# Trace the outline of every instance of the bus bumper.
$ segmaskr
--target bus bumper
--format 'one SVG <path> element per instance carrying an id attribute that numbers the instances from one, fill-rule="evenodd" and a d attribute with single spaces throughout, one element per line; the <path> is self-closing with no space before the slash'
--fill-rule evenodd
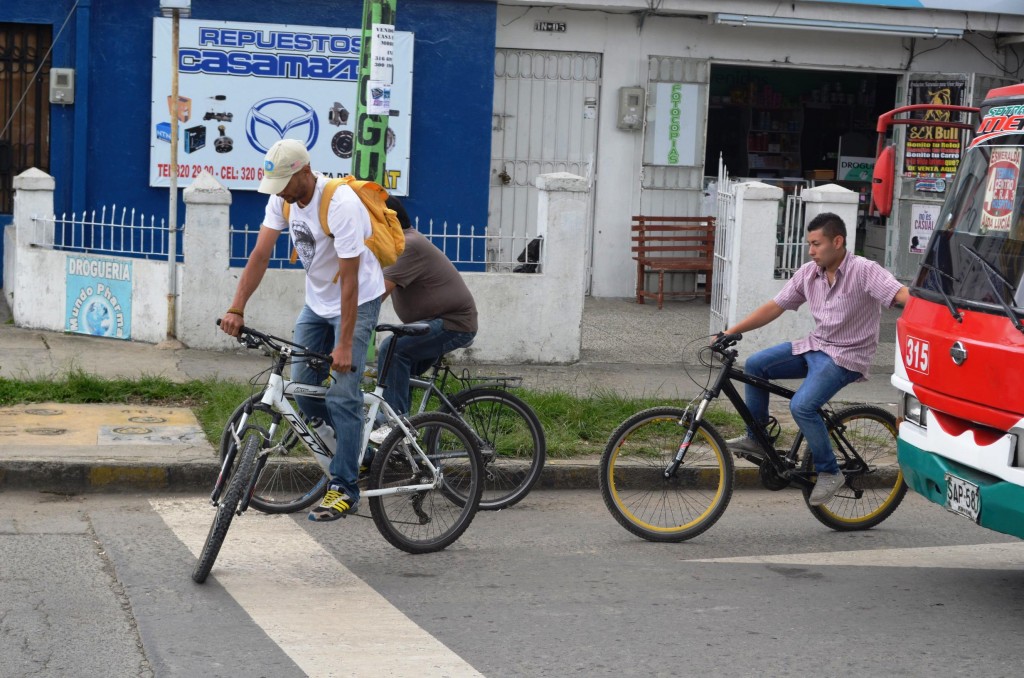
<path id="1" fill-rule="evenodd" d="M 981 499 L 978 524 L 992 530 L 1024 539 L 1024 488 L 921 449 L 900 438 L 897 445 L 898 460 L 906 482 L 911 489 L 935 503 L 946 506 L 946 485 L 945 474 L 949 473 L 977 485 Z"/>

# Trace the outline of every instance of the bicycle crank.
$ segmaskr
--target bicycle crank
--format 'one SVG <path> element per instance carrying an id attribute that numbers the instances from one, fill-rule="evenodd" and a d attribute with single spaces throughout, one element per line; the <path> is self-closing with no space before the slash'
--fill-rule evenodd
<path id="1" fill-rule="evenodd" d="M 785 489 L 790 486 L 790 480 L 787 470 L 786 475 L 780 473 L 768 460 L 764 459 L 760 462 L 759 471 L 760 481 L 765 488 L 772 491 L 779 491 Z"/>

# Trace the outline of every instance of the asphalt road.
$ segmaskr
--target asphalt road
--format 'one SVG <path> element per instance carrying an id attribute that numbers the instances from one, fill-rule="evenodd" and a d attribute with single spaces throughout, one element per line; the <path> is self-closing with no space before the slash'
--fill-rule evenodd
<path id="1" fill-rule="evenodd" d="M 310 523 L 300 516 L 273 517 L 250 513 L 236 519 L 208 583 L 195 586 L 189 576 L 212 516 L 201 496 L 59 495 L 18 492 L 0 493 L 0 676 L 502 676 L 746 676 L 1019 675 L 1024 586 L 1024 543 L 990 533 L 911 494 L 891 519 L 870 532 L 839 534 L 817 523 L 794 492 L 738 491 L 721 521 L 695 540 L 680 544 L 651 544 L 635 538 L 612 521 L 597 492 L 536 492 L 513 510 L 480 514 L 461 540 L 439 555 L 411 556 L 390 548 L 367 518 L 355 517 L 326 525 Z"/>

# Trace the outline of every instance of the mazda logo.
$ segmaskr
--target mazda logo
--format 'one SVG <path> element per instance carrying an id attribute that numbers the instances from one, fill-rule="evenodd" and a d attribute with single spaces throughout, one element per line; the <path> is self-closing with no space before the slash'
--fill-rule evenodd
<path id="1" fill-rule="evenodd" d="M 967 350 L 960 341 L 955 341 L 950 350 L 950 355 L 954 363 L 959 366 L 965 362 L 967 358 Z"/>
<path id="2" fill-rule="evenodd" d="M 281 97 L 275 97 L 259 101 L 249 110 L 246 122 L 246 136 L 251 145 L 261 153 L 265 154 L 274 143 L 284 138 L 295 138 L 302 142 L 309 149 L 313 147 L 318 137 L 319 123 L 313 108 L 304 101 Z"/>

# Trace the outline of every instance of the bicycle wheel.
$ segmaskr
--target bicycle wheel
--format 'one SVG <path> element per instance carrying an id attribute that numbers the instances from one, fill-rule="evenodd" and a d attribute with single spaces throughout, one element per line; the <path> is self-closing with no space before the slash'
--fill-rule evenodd
<path id="1" fill-rule="evenodd" d="M 192 574 L 193 581 L 200 584 L 205 582 L 215 562 L 241 499 L 251 480 L 257 455 L 264 437 L 257 429 L 247 427 L 243 433 L 241 454 L 236 456 L 235 463 L 223 493 L 218 503 L 215 516 L 201 553 Z"/>
<path id="2" fill-rule="evenodd" d="M 500 510 L 516 504 L 526 496 L 540 477 L 546 459 L 546 442 L 543 429 L 533 410 L 520 398 L 500 388 L 478 387 L 459 392 L 450 399 L 456 410 L 455 414 L 465 421 L 478 436 L 484 463 L 483 492 L 480 503 L 480 510 Z"/>
<path id="3" fill-rule="evenodd" d="M 271 449 L 250 501 L 250 506 L 264 513 L 289 513 L 305 509 L 317 502 L 325 492 L 329 480 L 315 459 L 311 450 L 301 441 L 287 422 L 281 421 L 271 439 L 265 441 L 264 445 Z M 262 393 L 252 396 L 235 409 L 223 431 L 220 443 L 220 452 L 222 462 L 230 447 L 235 444 L 231 431 L 240 420 L 247 402 L 253 404 L 253 411 L 246 424 L 268 432 L 274 419 L 274 413 L 269 407 L 261 403 Z"/>
<path id="4" fill-rule="evenodd" d="M 394 430 L 382 444 L 375 455 L 371 468 L 370 489 L 401 488 L 411 485 L 434 484 L 430 489 L 369 497 L 369 502 L 373 519 L 378 529 L 388 542 L 401 550 L 415 554 L 438 551 L 453 543 L 469 526 L 478 508 L 482 487 L 483 463 L 475 436 L 463 422 L 447 413 L 432 412 L 415 415 L 409 418 L 416 442 L 440 473 L 442 478 L 436 479 L 399 429 Z M 453 496 L 452 487 L 458 495 Z"/>
<path id="5" fill-rule="evenodd" d="M 640 412 L 623 422 L 611 436 L 601 459 L 599 480 L 603 499 L 612 516 L 631 533 L 651 541 L 678 542 L 697 536 L 709 528 L 721 517 L 731 498 L 734 481 L 734 467 L 732 457 L 719 433 L 705 421 L 696 431 L 680 467 L 672 477 L 666 479 L 663 473 L 672 462 L 688 430 L 688 424 L 684 423 L 685 410 L 674 407 L 657 407 Z"/>
<path id="6" fill-rule="evenodd" d="M 837 531 L 863 530 L 876 526 L 892 514 L 902 501 L 907 491 L 901 470 L 897 462 L 897 429 L 894 415 L 881 408 L 868 405 L 857 405 L 839 411 L 834 416 L 839 425 L 829 430 L 838 463 L 846 476 L 846 483 L 828 503 L 816 507 L 807 505 L 811 512 L 820 522 Z M 856 460 L 849 460 L 836 449 L 838 445 L 851 446 L 867 467 L 855 468 Z M 813 461 L 805 441 L 801 441 L 799 449 L 802 456 L 802 469 L 809 474 L 813 469 Z M 811 488 L 804 488 L 805 501 L 809 501 Z"/>

